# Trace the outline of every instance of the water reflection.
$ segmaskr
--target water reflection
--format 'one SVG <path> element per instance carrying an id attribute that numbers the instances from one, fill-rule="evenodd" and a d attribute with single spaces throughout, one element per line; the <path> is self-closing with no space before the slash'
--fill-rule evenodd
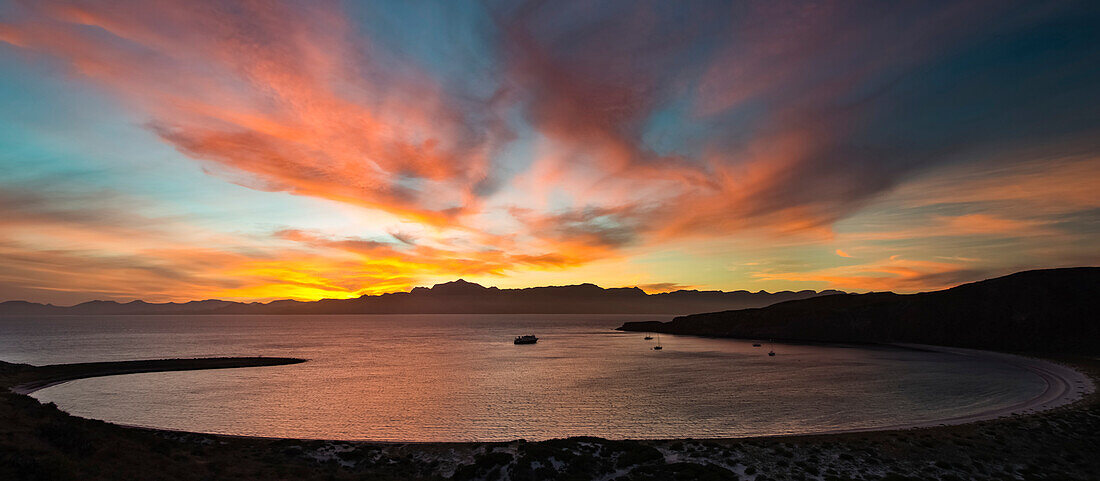
<path id="1" fill-rule="evenodd" d="M 917 351 L 776 344 L 776 358 L 749 342 L 662 335 L 663 351 L 653 351 L 641 333 L 621 333 L 610 330 L 625 320 L 639 320 L 641 316 L 459 316 L 413 316 L 263 316 L 137 317 L 106 319 L 59 319 L 0 322 L 0 359 L 39 363 L 187 356 L 262 354 L 311 358 L 311 362 L 299 365 L 233 370 L 141 374 L 82 380 L 39 391 L 37 397 L 80 415 L 128 424 L 221 433 L 289 437 L 422 441 L 541 439 L 578 435 L 618 438 L 716 437 L 809 432 L 848 427 L 874 427 L 959 415 L 1019 402 L 1042 392 L 1044 385 L 1037 376 L 999 362 Z M 531 332 L 541 337 L 536 345 L 513 345 L 513 336 Z"/>

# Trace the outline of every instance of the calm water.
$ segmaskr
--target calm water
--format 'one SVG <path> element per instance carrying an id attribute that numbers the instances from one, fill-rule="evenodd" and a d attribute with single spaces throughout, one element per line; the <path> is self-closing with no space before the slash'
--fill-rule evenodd
<path id="1" fill-rule="evenodd" d="M 154 316 L 15 319 L 0 317 L 0 360 L 37 364 L 150 358 L 249 355 L 306 357 L 312 362 L 288 366 L 190 372 L 137 374 L 80 380 L 38 391 L 36 397 L 78 415 L 126 424 L 217 433 L 266 436 L 406 441 L 535 440 L 576 435 L 628 438 L 719 437 L 813 432 L 834 429 L 884 426 L 963 415 L 1024 401 L 1044 391 L 1045 383 L 1033 374 L 1000 362 L 956 355 L 883 348 L 775 345 L 776 358 L 748 342 L 661 335 L 664 351 L 653 351 L 641 334 L 612 331 L 625 320 L 646 320 L 646 316 L 568 315 L 364 315 L 356 316 Z M 514 346 L 512 336 L 534 332 L 541 338 L 537 345 Z"/>

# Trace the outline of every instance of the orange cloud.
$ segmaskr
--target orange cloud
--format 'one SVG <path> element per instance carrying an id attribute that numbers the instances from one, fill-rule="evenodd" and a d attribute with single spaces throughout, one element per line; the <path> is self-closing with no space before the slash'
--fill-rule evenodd
<path id="1" fill-rule="evenodd" d="M 0 23 L 0 40 L 28 49 L 41 51 L 67 61 L 78 74 L 96 80 L 148 114 L 151 130 L 185 154 L 211 163 L 211 171 L 261 190 L 277 190 L 369 206 L 429 224 L 445 224 L 456 215 L 478 209 L 479 189 L 490 180 L 492 156 L 498 144 L 510 136 L 483 105 L 474 119 L 460 105 L 473 100 L 452 98 L 431 77 L 406 64 L 365 53 L 364 42 L 329 3 L 301 9 L 284 3 L 227 5 L 184 1 L 69 4 L 45 1 L 28 6 L 26 16 Z"/>
<path id="2" fill-rule="evenodd" d="M 753 275 L 758 280 L 808 282 L 824 283 L 829 288 L 853 291 L 887 291 L 910 292 L 934 290 L 952 287 L 961 283 L 979 280 L 991 276 L 988 271 L 971 268 L 964 264 L 903 259 L 895 255 L 886 260 L 864 265 L 826 269 L 808 272 L 758 272 Z"/>
<path id="3" fill-rule="evenodd" d="M 661 283 L 654 283 L 638 285 L 638 287 L 650 294 L 657 293 L 671 292 L 679 290 L 688 290 L 697 289 L 698 286 L 675 283 L 663 282 Z"/>
<path id="4" fill-rule="evenodd" d="M 321 234 L 297 230 L 286 230 L 275 233 L 277 237 L 317 248 L 333 250 L 354 254 L 361 259 L 359 269 L 387 271 L 393 273 L 407 273 L 419 275 L 446 275 L 451 276 L 474 275 L 503 275 L 507 272 L 521 268 L 530 270 L 559 269 L 585 264 L 599 257 L 586 243 L 574 244 L 558 243 L 547 253 L 525 253 L 517 246 L 511 245 L 509 249 L 451 249 L 421 245 L 391 244 L 353 238 L 331 238 Z"/>
<path id="5" fill-rule="evenodd" d="M 1007 214 L 1049 215 L 1100 208 L 1100 197 L 1096 192 L 1096 179 L 1100 179 L 1100 157 L 1088 155 L 1052 156 L 1044 152 L 1027 151 L 1008 156 L 995 156 L 983 162 L 952 167 L 940 170 L 900 187 L 891 197 L 897 202 L 912 206 L 924 206 L 940 204 L 982 204 L 1001 209 Z M 1086 144 L 1078 149 L 1088 149 Z"/>
<path id="6" fill-rule="evenodd" d="M 1054 232 L 1044 226 L 1048 223 L 1041 221 L 1030 221 L 1010 219 L 986 214 L 968 214 L 959 216 L 940 218 L 941 221 L 951 235 L 1024 235 L 1047 234 Z"/>
<path id="7" fill-rule="evenodd" d="M 618 7 L 583 4 L 570 8 L 535 2 L 491 12 L 504 42 L 492 94 L 457 93 L 431 74 L 371 43 L 334 3 L 80 2 L 43 1 L 20 7 L 0 22 L 0 41 L 58 60 L 80 78 L 91 80 L 138 112 L 150 131 L 211 173 L 254 189 L 315 197 L 386 212 L 417 231 L 415 235 L 381 225 L 398 243 L 289 228 L 263 239 L 211 232 L 122 210 L 68 208 L 82 200 L 0 195 L 9 284 L 24 289 L 82 289 L 121 297 L 162 278 L 155 296 L 345 297 L 406 287 L 428 276 L 505 275 L 522 270 L 554 270 L 627 257 L 631 249 L 707 239 L 720 243 L 736 237 L 764 239 L 772 249 L 781 244 L 844 245 L 871 259 L 867 244 L 930 238 L 1053 238 L 1070 239 L 1056 217 L 1100 208 L 1094 188 L 1100 167 L 1095 157 L 992 160 L 943 171 L 923 169 L 931 163 L 971 149 L 972 145 L 893 145 L 892 134 L 868 127 L 915 98 L 890 89 L 907 73 L 961 34 L 984 6 L 970 3 L 931 9 L 928 15 L 910 15 L 911 5 L 883 8 L 892 20 L 849 23 L 849 7 L 836 2 L 793 6 L 765 2 L 745 6 L 742 24 L 700 8 L 663 16 L 661 3 L 627 2 Z M 824 282 L 839 288 L 932 288 L 983 270 L 961 265 L 892 259 L 862 266 L 764 274 L 767 279 Z M 512 184 L 518 199 L 493 198 L 501 183 L 500 148 L 514 137 L 508 123 L 522 116 L 537 151 L 531 167 Z M 836 233 L 833 226 L 887 196 L 902 226 Z M 662 145 L 663 124 L 675 124 L 672 135 L 683 142 Z M 922 172 L 934 173 L 906 185 L 905 180 Z M 893 41 L 875 42 L 885 31 Z"/>

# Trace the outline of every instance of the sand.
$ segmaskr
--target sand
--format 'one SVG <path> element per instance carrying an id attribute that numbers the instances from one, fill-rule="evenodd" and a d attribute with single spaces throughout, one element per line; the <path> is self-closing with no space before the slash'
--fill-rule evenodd
<path id="1" fill-rule="evenodd" d="M 866 428 L 829 430 L 811 434 L 824 434 L 881 431 L 964 424 L 1000 418 L 1013 415 L 1034 413 L 1052 409 L 1072 403 L 1095 391 L 1095 386 L 1089 376 L 1075 369 L 1046 360 L 1018 355 L 971 349 L 915 344 L 900 344 L 895 344 L 900 347 L 991 359 L 1006 363 L 1034 373 L 1046 382 L 1046 391 L 1031 399 L 1016 404 L 960 416 L 919 422 Z"/>
<path id="2" fill-rule="evenodd" d="M 26 395 L 42 389 L 75 380 L 96 377 L 143 373 L 237 368 L 274 366 L 306 362 L 306 359 L 271 357 L 213 357 L 209 358 L 175 359 L 162 359 L 50 365 L 35 367 L 30 375 L 31 379 L 9 388 L 13 393 Z"/>
<path id="3" fill-rule="evenodd" d="M 911 345 L 905 347 L 996 358 L 1035 373 L 1047 382 L 1043 393 L 1017 405 L 952 419 L 931 421 L 921 425 L 960 424 L 952 427 L 888 431 L 889 427 L 870 429 L 876 433 L 777 436 L 751 439 L 620 441 L 592 438 L 573 438 L 540 442 L 407 444 L 250 438 L 144 429 L 122 429 L 115 425 L 68 416 L 52 405 L 42 405 L 25 397 L 0 392 L 0 415 L 11 422 L 0 425 L 0 454 L 20 463 L 0 463 L 0 479 L 114 479 L 147 477 L 152 470 L 178 479 L 361 479 L 365 476 L 380 479 L 553 479 L 563 477 L 626 481 L 662 479 L 1007 479 L 1094 479 L 1100 463 L 1095 455 L 1100 429 L 1100 404 L 1094 394 L 1066 409 L 1056 409 L 1094 390 L 1093 382 L 1078 370 L 1097 376 L 1100 364 L 1095 358 L 1075 359 L 1073 369 L 1043 360 L 980 351 Z M 117 366 L 55 366 L 33 389 L 70 379 L 78 372 L 103 375 Z M 34 374 L 16 369 L 0 382 L 29 381 Z M 117 462 L 97 463 L 88 459 L 111 459 Z"/>
<path id="4" fill-rule="evenodd" d="M 963 424 L 999 418 L 1012 415 L 1034 413 L 1052 409 L 1075 402 L 1096 389 L 1089 376 L 1072 368 L 1041 359 L 1011 354 L 969 349 L 915 344 L 894 344 L 899 347 L 991 359 L 1009 364 L 1034 373 L 1046 382 L 1045 391 L 1029 400 L 1012 405 L 955 417 L 892 425 L 861 428 L 828 430 L 799 434 L 804 435 L 882 431 Z M 178 369 L 154 369 L 127 370 L 66 373 L 64 378 L 29 382 L 12 387 L 11 392 L 25 395 L 53 386 L 78 379 L 108 375 L 119 375 L 136 372 L 153 372 L 177 370 Z"/>

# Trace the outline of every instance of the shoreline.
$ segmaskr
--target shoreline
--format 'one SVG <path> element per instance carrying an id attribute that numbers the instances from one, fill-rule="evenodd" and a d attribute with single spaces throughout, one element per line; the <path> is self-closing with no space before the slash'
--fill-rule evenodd
<path id="1" fill-rule="evenodd" d="M 1008 417 L 1040 413 L 1075 403 L 1096 391 L 1096 386 L 1090 376 L 1076 369 L 1041 358 L 983 350 L 907 343 L 877 344 L 900 349 L 910 349 L 964 356 L 978 356 L 995 359 L 1035 374 L 1045 381 L 1047 389 L 1031 399 L 1014 404 L 953 417 L 863 428 L 841 428 L 807 432 L 715 438 L 606 438 L 615 441 L 630 441 L 637 442 L 699 439 L 726 441 L 858 433 L 868 433 L 962 425 Z M 148 367 L 139 369 L 125 367 L 71 375 L 65 378 L 44 380 L 31 380 L 8 388 L 13 393 L 28 396 L 36 391 L 79 379 L 128 374 L 285 365 L 307 362 L 303 359 L 250 357 L 246 358 L 219 358 L 173 359 L 150 361 L 121 361 L 120 363 L 134 363 L 200 361 L 218 360 L 222 362 L 233 361 L 242 364 L 208 367 L 162 368 Z M 184 435 L 200 435 L 272 441 L 311 441 L 389 445 L 463 445 L 473 443 L 515 443 L 519 438 L 495 441 L 417 441 L 284 437 L 202 432 L 104 421 L 124 428 L 156 432 L 166 432 Z M 44 365 L 38 368 L 61 368 L 83 364 Z M 118 363 L 82 363 L 86 365 Z"/>
<path id="2" fill-rule="evenodd" d="M 879 427 L 842 429 L 803 434 L 793 434 L 789 436 L 799 436 L 875 432 L 962 425 L 1012 416 L 1019 416 L 1040 413 L 1073 404 L 1096 392 L 1095 384 L 1089 375 L 1074 368 L 1041 358 L 1008 353 L 973 349 L 904 343 L 890 344 L 899 347 L 968 356 L 979 356 L 993 358 L 1028 371 L 1038 376 L 1046 382 L 1047 390 L 1029 400 L 1012 405 L 949 418 Z"/>
<path id="3" fill-rule="evenodd" d="M 251 356 L 253 357 L 225 357 L 181 358 L 62 364 L 45 365 L 41 366 L 21 365 L 23 372 L 15 385 L 7 386 L 9 391 L 21 395 L 29 395 L 34 392 L 71 381 L 90 378 L 143 373 L 172 372 L 199 370 L 227 369 L 289 365 L 307 362 L 307 359 L 279 357 Z"/>
<path id="4" fill-rule="evenodd" d="M 1065 384 L 1053 383 L 1042 394 L 1028 401 L 1045 409 L 957 425 L 891 430 L 882 427 L 863 432 L 791 434 L 762 437 L 707 439 L 612 440 L 592 437 L 576 437 L 530 442 L 519 440 L 504 442 L 473 441 L 409 443 L 293 439 L 209 434 L 120 425 L 71 415 L 33 398 L 0 388 L 0 416 L 10 422 L 0 423 L 0 479 L 87 480 L 144 479 L 154 472 L 164 479 L 317 480 L 497 480 L 586 479 L 606 481 L 651 481 L 655 479 L 771 480 L 816 480 L 1015 479 L 1093 479 L 1100 470 L 1100 459 L 1093 454 L 1100 448 L 1100 396 L 1094 392 L 1071 404 L 1065 403 Z M 58 370 L 32 372 L 39 368 L 0 362 L 0 386 L 18 385 Z M 1085 373 L 1091 381 L 1100 380 L 1100 361 L 1094 357 L 1065 357 L 1069 372 Z M 1056 360 L 1007 355 L 1008 361 L 1034 363 L 1040 367 L 1057 366 Z M 87 366 L 68 367 L 84 373 L 101 370 Z M 193 364 L 203 360 L 160 360 Z"/>

